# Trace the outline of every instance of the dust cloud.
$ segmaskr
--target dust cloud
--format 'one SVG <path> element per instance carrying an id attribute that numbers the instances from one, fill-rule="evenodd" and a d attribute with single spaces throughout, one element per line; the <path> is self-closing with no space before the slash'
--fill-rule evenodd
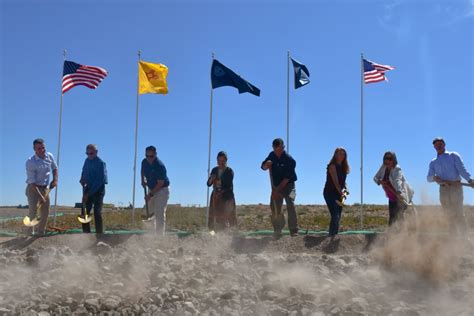
<path id="1" fill-rule="evenodd" d="M 298 315 L 472 315 L 474 311 L 474 259 L 472 244 L 465 239 L 446 233 L 446 220 L 440 212 L 423 210 L 415 221 L 409 218 L 401 225 L 376 238 L 360 235 L 342 235 L 332 242 L 323 237 L 314 236 L 284 237 L 276 242 L 267 236 L 251 237 L 236 233 L 220 233 L 215 236 L 206 234 L 180 238 L 173 236 L 161 238 L 151 235 L 108 235 L 98 239 L 92 235 L 65 235 L 36 239 L 20 238 L 4 241 L 0 247 L 0 314 L 35 315 L 86 315 L 109 311 L 124 315 Z"/>

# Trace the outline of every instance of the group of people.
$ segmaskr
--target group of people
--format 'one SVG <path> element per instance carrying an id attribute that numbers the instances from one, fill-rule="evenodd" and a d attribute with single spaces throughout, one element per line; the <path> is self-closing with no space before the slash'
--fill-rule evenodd
<path id="1" fill-rule="evenodd" d="M 474 181 L 464 165 L 461 157 L 458 153 L 447 151 L 444 139 L 440 138 L 435 138 L 432 143 L 438 155 L 430 162 L 427 180 L 439 184 L 440 188 L 440 202 L 447 217 L 452 232 L 465 232 L 467 228 L 463 206 L 463 191 L 461 181 L 462 177 L 474 188 Z M 282 210 L 283 201 L 286 202 L 289 232 L 291 236 L 298 236 L 297 214 L 295 208 L 295 184 L 297 180 L 295 159 L 285 151 L 285 146 L 282 138 L 276 138 L 272 144 L 273 149 L 260 165 L 263 171 L 269 170 L 271 189 L 270 205 L 271 213 L 271 219 L 275 237 L 279 238 L 286 223 L 284 214 Z M 390 226 L 403 217 L 405 211 L 412 202 L 414 191 L 406 179 L 398 162 L 396 152 L 388 151 L 383 154 L 382 164 L 373 179 L 376 184 L 382 186 L 388 200 Z M 235 203 L 232 180 L 234 174 L 231 168 L 227 166 L 227 155 L 221 151 L 218 155 L 218 166 L 213 169 L 207 183 L 214 186 L 211 202 L 209 229 L 215 229 L 216 222 L 223 227 L 236 226 Z M 326 178 L 323 195 L 330 214 L 329 237 L 333 238 L 338 234 L 345 196 L 347 192 L 346 178 L 350 171 L 346 150 L 341 147 L 337 147 L 327 167 Z"/>
<path id="2" fill-rule="evenodd" d="M 45 235 L 50 205 L 49 192 L 57 186 L 58 180 L 58 167 L 52 154 L 46 151 L 44 139 L 38 139 L 33 140 L 33 149 L 35 154 L 28 159 L 26 163 L 27 181 L 26 195 L 28 200 L 29 210 L 28 218 L 39 218 L 36 235 Z M 105 186 L 108 182 L 106 164 L 98 155 L 98 149 L 96 145 L 90 143 L 86 148 L 86 158 L 83 165 L 81 176 L 79 181 L 82 187 L 82 201 L 81 216 L 89 215 L 93 209 L 96 235 L 104 232 L 102 216 L 103 201 L 105 194 Z M 154 214 L 148 221 L 155 219 L 156 233 L 165 234 L 166 209 L 169 197 L 169 182 L 165 165 L 158 159 L 155 146 L 148 146 L 145 151 L 145 157 L 142 162 L 141 169 L 142 186 L 148 191 L 144 198 Z M 91 232 L 90 222 L 82 223 L 83 232 L 87 233 Z M 52 172 L 53 180 L 49 182 Z M 32 227 L 29 228 L 31 234 Z"/>
<path id="3" fill-rule="evenodd" d="M 272 150 L 261 164 L 261 169 L 269 172 L 271 187 L 270 207 L 271 211 L 271 220 L 275 237 L 279 239 L 286 224 L 285 216 L 282 210 L 284 200 L 286 204 L 290 236 L 298 236 L 298 225 L 295 204 L 296 191 L 295 184 L 297 180 L 295 159 L 285 151 L 285 145 L 280 137 L 272 141 Z M 465 179 L 474 188 L 474 181 L 464 165 L 460 154 L 446 151 L 446 142 L 441 138 L 435 138 L 432 143 L 438 155 L 430 162 L 427 180 L 440 185 L 440 202 L 449 220 L 452 231 L 465 231 L 467 227 L 463 207 L 463 193 L 461 178 Z M 44 141 L 36 138 L 33 143 L 34 155 L 26 161 L 27 181 L 26 193 L 28 200 L 30 218 L 35 218 L 39 210 L 38 235 L 44 234 L 49 213 L 49 192 L 58 184 L 58 168 L 52 154 L 46 151 Z M 234 171 L 227 165 L 228 156 L 223 150 L 217 154 L 217 166 L 213 168 L 207 180 L 207 186 L 213 187 L 209 205 L 208 229 L 213 231 L 237 226 L 236 203 L 233 188 Z M 153 220 L 157 234 L 164 235 L 166 228 L 166 210 L 170 193 L 170 183 L 165 165 L 158 157 L 155 146 L 148 146 L 145 151 L 145 156 L 141 165 L 141 183 L 145 190 L 145 200 L 153 215 L 149 220 Z M 107 180 L 106 164 L 98 156 L 98 147 L 90 143 L 86 148 L 86 155 L 80 180 L 83 190 L 83 206 L 81 215 L 85 216 L 93 209 L 96 233 L 103 234 L 102 208 Z M 388 199 L 389 213 L 389 225 L 393 225 L 398 219 L 402 218 L 405 210 L 412 202 L 414 192 L 404 175 L 394 152 L 389 151 L 383 154 L 382 165 L 374 177 L 375 184 L 382 186 Z M 350 171 L 346 149 L 337 147 L 327 167 L 325 184 L 323 193 L 330 215 L 329 237 L 333 238 L 338 234 L 344 201 L 347 192 L 346 178 Z M 83 232 L 90 233 L 90 223 L 83 224 Z M 51 172 L 54 179 L 49 183 Z"/>

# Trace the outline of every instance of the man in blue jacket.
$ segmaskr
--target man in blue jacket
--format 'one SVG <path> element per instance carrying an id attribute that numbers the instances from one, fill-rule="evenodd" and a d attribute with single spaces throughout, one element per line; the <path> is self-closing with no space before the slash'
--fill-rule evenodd
<path id="1" fill-rule="evenodd" d="M 94 217 L 96 232 L 96 234 L 103 234 L 103 225 L 101 211 L 102 213 L 103 200 L 105 193 L 105 186 L 108 182 L 107 177 L 106 163 L 101 160 L 97 155 L 98 151 L 97 146 L 93 144 L 89 144 L 86 148 L 86 153 L 87 157 L 84 162 L 80 182 L 83 187 L 83 211 L 81 215 L 84 216 L 86 211 L 90 212 L 93 206 L 94 212 Z M 90 233 L 90 223 L 82 224 L 83 232 Z"/>

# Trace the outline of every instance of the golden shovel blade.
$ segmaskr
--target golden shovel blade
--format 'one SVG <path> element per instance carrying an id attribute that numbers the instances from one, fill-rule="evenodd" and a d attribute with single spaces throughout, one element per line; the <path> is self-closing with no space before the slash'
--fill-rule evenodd
<path id="1" fill-rule="evenodd" d="M 78 216 L 78 221 L 83 224 L 86 224 L 91 222 L 92 218 L 91 216 L 86 214 L 84 218 L 80 216 Z"/>
<path id="2" fill-rule="evenodd" d="M 23 223 L 25 226 L 32 227 L 38 225 L 39 221 L 39 218 L 34 218 L 32 221 L 29 216 L 25 216 L 24 220 L 23 218 Z"/>

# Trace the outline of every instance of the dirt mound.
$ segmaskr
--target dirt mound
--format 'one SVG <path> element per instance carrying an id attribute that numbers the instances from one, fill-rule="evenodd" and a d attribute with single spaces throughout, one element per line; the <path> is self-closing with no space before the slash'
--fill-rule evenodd
<path id="1" fill-rule="evenodd" d="M 4 239 L 0 247 L 0 314 L 48 314 L 84 314 L 102 311 L 116 311 L 122 314 L 221 315 L 420 315 L 473 314 L 474 306 L 471 298 L 474 285 L 474 259 L 471 253 L 463 253 L 459 260 L 460 273 L 443 283 L 434 282 L 411 270 L 393 269 L 381 263 L 376 253 L 388 245 L 387 239 L 361 235 L 341 236 L 333 242 L 318 236 L 284 237 L 274 242 L 270 237 L 247 237 L 239 234 L 233 235 L 218 234 L 215 238 L 208 235 L 181 238 L 170 236 L 162 239 L 152 235 L 107 235 L 99 239 L 92 235 L 65 235 L 34 239 L 30 238 Z"/>

